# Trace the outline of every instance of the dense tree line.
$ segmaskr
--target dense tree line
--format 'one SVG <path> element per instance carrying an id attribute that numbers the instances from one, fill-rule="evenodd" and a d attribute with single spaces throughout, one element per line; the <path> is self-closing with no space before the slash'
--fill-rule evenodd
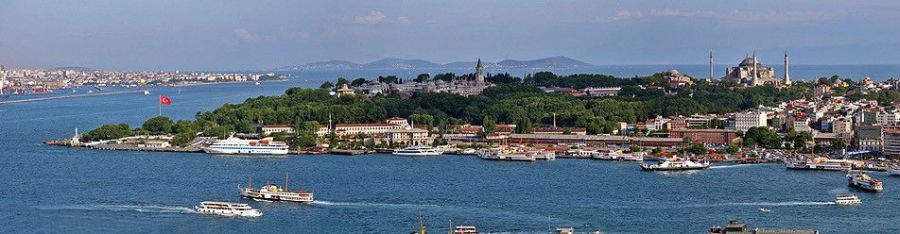
<path id="1" fill-rule="evenodd" d="M 365 81 L 340 79 L 336 83 L 326 82 L 318 89 L 291 88 L 279 96 L 249 98 L 242 104 L 226 104 L 213 111 L 197 113 L 195 121 L 173 121 L 159 117 L 148 120 L 140 130 L 149 133 L 176 135 L 178 146 L 188 142 L 188 138 L 201 132 L 208 136 L 223 137 L 233 132 L 254 133 L 260 124 L 292 124 L 300 131 L 290 136 L 278 136 L 294 145 L 308 145 L 318 126 L 331 120 L 335 123 L 363 123 L 383 121 L 392 116 L 407 117 L 420 124 L 448 131 L 448 126 L 468 123 L 493 125 L 499 123 L 517 124 L 516 132 L 527 132 L 533 127 L 551 123 L 555 112 L 557 125 L 586 128 L 590 134 L 608 133 L 618 130 L 619 122 L 633 123 L 660 115 L 666 116 L 734 112 L 762 105 L 772 105 L 782 101 L 812 96 L 811 85 L 801 82 L 788 88 L 762 87 L 731 87 L 700 82 L 689 87 L 674 89 L 663 88 L 659 75 L 623 79 L 610 76 L 584 74 L 560 76 L 547 72 L 540 72 L 528 76 L 522 81 L 505 73 L 490 75 L 488 80 L 502 80 L 506 82 L 487 89 L 480 95 L 466 97 L 447 93 L 416 93 L 407 99 L 394 94 L 367 97 L 362 95 L 337 97 L 329 94 L 330 89 L 345 84 L 361 84 Z M 623 88 L 617 97 L 578 97 L 557 93 L 546 93 L 537 87 L 545 85 L 578 88 L 587 87 L 618 86 Z M 90 140 L 122 135 L 121 127 L 105 126 L 89 133 Z M 460 76 L 450 73 L 417 76 L 417 80 L 471 79 L 470 74 Z M 403 82 L 389 76 L 378 79 L 387 82 Z"/>

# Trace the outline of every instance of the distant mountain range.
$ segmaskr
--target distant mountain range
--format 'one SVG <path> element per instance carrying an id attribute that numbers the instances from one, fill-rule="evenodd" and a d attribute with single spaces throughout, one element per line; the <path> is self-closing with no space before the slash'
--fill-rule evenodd
<path id="1" fill-rule="evenodd" d="M 301 65 L 287 66 L 273 69 L 279 71 L 317 71 L 340 70 L 367 70 L 400 69 L 469 69 L 475 67 L 477 61 L 461 62 L 454 62 L 445 64 L 435 63 L 430 61 L 417 59 L 385 58 L 373 62 L 362 64 L 349 61 L 339 60 L 335 60 L 309 63 Z M 529 60 L 514 60 L 508 59 L 497 62 L 492 62 L 482 61 L 483 65 L 488 69 L 563 69 L 583 67 L 589 67 L 594 65 L 582 61 L 562 56 L 551 57 Z"/>

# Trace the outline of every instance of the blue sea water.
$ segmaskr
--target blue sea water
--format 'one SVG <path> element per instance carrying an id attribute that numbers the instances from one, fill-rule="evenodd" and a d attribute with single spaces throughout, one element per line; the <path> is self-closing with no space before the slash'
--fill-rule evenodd
<path id="1" fill-rule="evenodd" d="M 712 169 L 689 173 L 644 173 L 633 163 L 567 159 L 529 163 L 483 161 L 473 157 L 451 155 L 422 158 L 396 157 L 391 155 L 254 157 L 220 156 L 191 153 L 160 153 L 86 150 L 41 145 L 43 140 L 70 136 L 75 128 L 87 131 L 104 123 L 127 123 L 134 127 L 158 113 L 157 94 L 171 97 L 174 105 L 163 108 L 163 114 L 176 119 L 191 119 L 197 112 L 211 110 L 225 103 L 239 103 L 249 97 L 282 94 L 289 86 L 316 87 L 323 79 L 333 79 L 336 73 L 296 73 L 290 82 L 267 82 L 258 86 L 251 84 L 227 84 L 174 88 L 154 88 L 151 95 L 131 94 L 0 105 L 0 202 L 0 233 L 236 233 L 261 232 L 326 233 L 399 233 L 414 230 L 420 212 L 431 232 L 447 231 L 449 220 L 458 225 L 476 225 L 481 232 L 544 233 L 548 227 L 574 227 L 581 232 L 598 228 L 605 233 L 704 233 L 711 225 L 724 225 L 730 218 L 739 218 L 756 227 L 781 227 L 814 228 L 826 233 L 900 233 L 897 213 L 900 208 L 900 177 L 889 177 L 881 172 L 872 174 L 885 182 L 885 193 L 877 194 L 854 191 L 865 203 L 858 207 L 840 207 L 830 203 L 836 194 L 849 192 L 843 172 L 788 171 L 782 165 L 715 165 Z M 315 191 L 318 202 L 311 204 L 265 203 L 239 199 L 236 188 L 251 176 L 257 185 L 266 181 L 281 183 L 286 172 L 291 175 L 290 188 Z M 246 202 L 261 209 L 265 215 L 259 218 L 223 218 L 198 215 L 190 209 L 203 200 Z"/>

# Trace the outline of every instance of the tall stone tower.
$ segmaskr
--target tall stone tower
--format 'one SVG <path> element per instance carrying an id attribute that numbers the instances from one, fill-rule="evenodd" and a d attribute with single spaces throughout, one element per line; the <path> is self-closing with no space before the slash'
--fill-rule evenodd
<path id="1" fill-rule="evenodd" d="M 788 51 L 785 51 L 784 60 L 784 85 L 791 85 L 791 82 L 789 74 L 789 58 L 787 52 Z"/>
<path id="2" fill-rule="evenodd" d="M 712 51 L 710 51 L 709 58 L 709 75 L 707 79 L 707 82 L 712 82 L 713 78 L 714 78 L 713 67 L 714 62 L 713 59 L 713 55 Z"/>
<path id="3" fill-rule="evenodd" d="M 4 94 L 4 92 L 3 90 L 5 86 L 6 81 L 6 77 L 5 70 L 3 66 L 4 65 L 0 65 L 0 95 Z"/>
<path id="4" fill-rule="evenodd" d="M 476 72 L 475 77 L 476 83 L 480 83 L 478 84 L 484 83 L 483 65 L 480 59 L 481 58 L 479 58 L 476 65 Z"/>
<path id="5" fill-rule="evenodd" d="M 758 69 L 757 65 L 758 63 L 755 51 L 754 50 L 752 57 L 752 79 L 751 84 L 752 86 L 756 86 L 761 85 L 759 82 L 759 76 Z"/>

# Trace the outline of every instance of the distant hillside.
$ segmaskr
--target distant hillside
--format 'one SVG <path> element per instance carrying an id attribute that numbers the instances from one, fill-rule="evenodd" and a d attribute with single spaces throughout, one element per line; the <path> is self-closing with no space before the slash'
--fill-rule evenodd
<path id="1" fill-rule="evenodd" d="M 526 60 L 522 61 L 518 60 L 504 60 L 497 63 L 496 66 L 500 68 L 567 68 L 584 67 L 593 66 L 593 65 L 585 62 L 562 56 L 556 56 L 558 57 L 541 58 L 543 59 Z"/>
<path id="2" fill-rule="evenodd" d="M 361 69 L 364 65 L 348 61 L 338 60 L 332 60 L 330 61 L 326 61 L 309 63 L 302 65 L 291 66 L 281 67 L 274 70 L 287 71 L 296 71 L 319 70 L 352 70 Z"/>
<path id="3" fill-rule="evenodd" d="M 424 60 L 414 59 L 387 58 L 386 58 L 384 59 L 378 60 L 364 65 L 363 68 L 366 69 L 414 69 L 437 68 L 443 68 L 444 65 Z"/>
<path id="4" fill-rule="evenodd" d="M 333 70 L 368 70 L 391 69 L 464 69 L 475 68 L 476 61 L 463 61 L 444 64 L 435 63 L 430 61 L 417 59 L 385 58 L 376 61 L 364 64 L 360 64 L 348 61 L 338 60 L 308 63 L 307 64 L 282 67 L 275 69 L 281 71 L 310 71 Z M 544 58 L 529 60 L 513 60 L 509 59 L 498 62 L 494 62 L 482 61 L 483 65 L 489 69 L 564 69 L 582 67 L 588 67 L 593 65 L 582 61 L 562 56 Z"/>

